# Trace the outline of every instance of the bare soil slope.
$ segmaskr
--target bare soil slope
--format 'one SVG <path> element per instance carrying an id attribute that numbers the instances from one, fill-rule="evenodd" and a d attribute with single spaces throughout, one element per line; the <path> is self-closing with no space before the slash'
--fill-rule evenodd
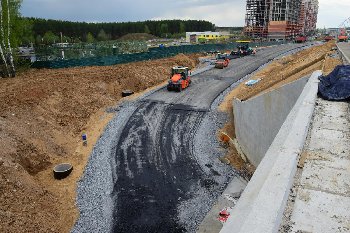
<path id="1" fill-rule="evenodd" d="M 98 138 L 104 127 L 112 116 L 104 111 L 108 106 L 114 106 L 121 97 L 121 90 L 128 89 L 139 92 L 164 82 L 169 76 L 171 67 L 175 65 L 184 65 L 194 68 L 198 62 L 199 55 L 186 56 L 181 54 L 172 58 L 104 67 L 89 67 L 49 70 L 30 70 L 13 79 L 0 79 L 0 146 L 1 150 L 0 163 L 1 174 L 0 179 L 0 232 L 69 232 L 78 216 L 78 212 L 75 205 L 76 183 L 81 176 L 94 143 Z M 74 168 L 73 173 L 66 179 L 59 181 L 53 179 L 52 170 L 53 166 L 60 162 L 68 162 L 73 164 Z M 88 147 L 82 147 L 80 138 L 83 131 L 88 135 Z"/>
<path id="2" fill-rule="evenodd" d="M 239 86 L 226 96 L 224 101 L 219 107 L 220 110 L 228 113 L 230 119 L 228 124 L 221 130 L 226 133 L 230 138 L 235 138 L 235 131 L 233 111 L 232 100 L 235 98 L 239 99 L 243 101 L 265 92 L 275 89 L 281 86 L 299 79 L 308 75 L 317 70 L 322 70 L 324 74 L 330 73 L 336 66 L 341 64 L 340 58 L 335 55 L 337 53 L 332 49 L 336 46 L 334 42 L 330 42 L 325 44 L 309 48 L 292 55 L 284 57 L 273 62 L 265 68 L 256 73 L 251 79 L 252 80 L 262 79 L 256 85 L 250 86 L 245 85 L 245 82 L 241 83 Z M 249 164 L 245 164 L 234 147 L 226 157 L 234 167 L 240 170 L 245 169 L 247 165 L 250 171 Z"/>

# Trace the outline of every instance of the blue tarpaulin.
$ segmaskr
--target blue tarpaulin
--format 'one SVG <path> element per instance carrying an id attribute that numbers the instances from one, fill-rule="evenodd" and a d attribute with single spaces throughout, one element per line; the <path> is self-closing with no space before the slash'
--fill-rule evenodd
<path id="1" fill-rule="evenodd" d="M 329 75 L 320 77 L 319 90 L 318 95 L 324 99 L 329 100 L 350 100 L 350 65 L 338 65 Z"/>

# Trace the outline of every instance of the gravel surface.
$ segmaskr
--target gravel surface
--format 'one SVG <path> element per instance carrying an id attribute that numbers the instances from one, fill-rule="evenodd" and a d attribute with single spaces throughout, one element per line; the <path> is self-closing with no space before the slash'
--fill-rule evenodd
<path id="1" fill-rule="evenodd" d="M 226 120 L 226 116 L 213 110 L 213 106 L 220 102 L 220 94 L 228 88 L 234 88 L 235 83 L 279 55 L 304 45 L 289 44 L 277 47 L 262 49 L 258 55 L 233 60 L 228 68 L 223 70 L 212 69 L 194 76 L 192 86 L 180 93 L 167 92 L 164 87 L 151 92 L 131 103 L 125 102 L 121 107 L 117 108 L 118 112 L 95 147 L 84 175 L 78 186 L 78 204 L 81 212 L 79 220 L 72 232 L 193 232 L 210 209 L 213 203 L 226 187 L 234 173 L 230 167 L 219 162 L 218 158 L 226 153 L 216 141 L 216 133 Z"/>
<path id="2" fill-rule="evenodd" d="M 193 195 L 190 199 L 180 202 L 178 209 L 178 213 L 179 223 L 186 228 L 187 232 L 195 232 L 197 228 L 218 198 L 225 189 L 228 184 L 235 174 L 235 172 L 231 167 L 224 164 L 218 159 L 226 154 L 226 150 L 220 145 L 217 139 L 217 131 L 222 128 L 227 119 L 226 114 L 221 112 L 213 111 L 207 113 L 203 119 L 194 139 L 193 153 L 199 166 L 207 177 L 202 177 L 211 181 L 214 185 L 209 189 L 203 189 L 197 188 L 192 191 Z"/>
<path id="3" fill-rule="evenodd" d="M 77 191 L 77 202 L 80 212 L 80 217 L 73 228 L 72 232 L 110 232 L 112 227 L 112 216 L 114 201 L 116 200 L 112 200 L 110 195 L 113 190 L 113 175 L 111 163 L 112 162 L 111 157 L 115 152 L 115 147 L 121 131 L 130 117 L 137 108 L 138 103 L 125 103 L 118 107 L 117 113 L 107 126 L 104 133 L 98 141 L 94 148 L 83 176 L 78 184 Z"/>

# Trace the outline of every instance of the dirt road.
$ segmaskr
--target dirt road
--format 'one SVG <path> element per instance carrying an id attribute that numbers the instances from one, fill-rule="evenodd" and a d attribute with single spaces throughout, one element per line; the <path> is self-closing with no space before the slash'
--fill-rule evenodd
<path id="1" fill-rule="evenodd" d="M 198 139 L 197 131 L 203 123 L 203 119 L 210 113 L 212 104 L 219 94 L 240 79 L 256 70 L 261 66 L 279 55 L 304 45 L 291 44 L 261 50 L 256 56 L 251 56 L 232 61 L 228 69 L 220 70 L 211 70 L 202 74 L 194 76 L 192 86 L 180 93 L 168 92 L 164 88 L 134 103 L 137 107 L 123 127 L 119 138 L 115 139 L 114 151 L 112 160 L 113 168 L 113 191 L 111 195 L 113 206 L 113 232 L 193 232 L 198 223 L 205 217 L 205 212 L 197 212 L 190 208 L 198 208 L 202 205 L 211 206 L 216 196 L 220 194 L 231 177 L 227 174 L 223 174 L 226 165 L 217 163 L 208 159 L 216 148 L 210 148 L 198 154 L 195 143 Z M 80 195 L 83 199 L 85 195 Z"/>

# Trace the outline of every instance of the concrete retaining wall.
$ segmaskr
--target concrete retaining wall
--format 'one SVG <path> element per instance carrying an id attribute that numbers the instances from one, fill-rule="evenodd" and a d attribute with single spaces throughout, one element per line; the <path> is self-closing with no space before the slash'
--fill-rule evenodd
<path id="1" fill-rule="evenodd" d="M 345 64 L 350 64 L 350 43 L 344 42 L 339 42 L 341 43 L 337 43 L 337 47 L 339 51 L 340 51 L 343 58 L 344 65 Z"/>
<path id="2" fill-rule="evenodd" d="M 294 178 L 297 167 L 298 160 L 303 148 L 306 139 L 316 100 L 318 88 L 318 78 L 322 73 L 318 71 L 313 73 L 293 108 L 292 109 L 255 172 L 253 176 L 233 210 L 228 220 L 224 225 L 220 233 L 230 233 L 234 232 L 241 233 L 277 233 L 282 220 L 282 217 Z"/>
<path id="3" fill-rule="evenodd" d="M 267 93 L 255 97 L 243 102 L 237 99 L 234 100 L 234 118 L 236 137 L 242 151 L 253 165 L 257 167 L 263 158 L 286 118 L 295 104 L 308 80 L 308 77 L 306 77 Z"/>

